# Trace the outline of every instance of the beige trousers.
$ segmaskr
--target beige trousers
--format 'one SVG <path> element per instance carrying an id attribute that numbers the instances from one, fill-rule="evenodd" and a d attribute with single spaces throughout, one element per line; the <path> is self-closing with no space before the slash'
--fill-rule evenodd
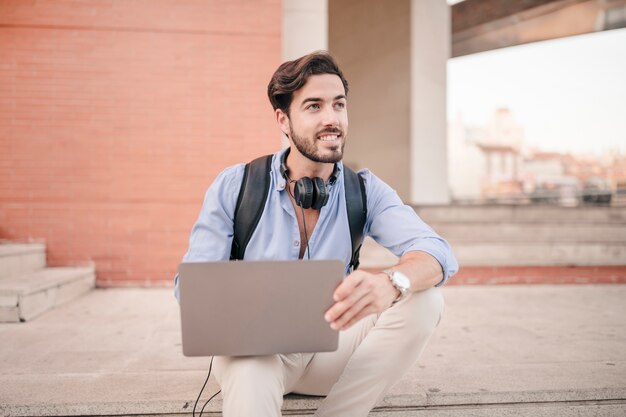
<path id="1" fill-rule="evenodd" d="M 366 416 L 392 385 L 400 379 L 417 360 L 443 314 L 444 303 L 440 288 L 432 288 L 427 290 L 415 293 L 380 314 L 366 317 L 347 330 L 340 332 L 338 350 L 333 352 L 291 354 L 245 357 L 214 357 L 215 376 L 222 389 L 223 403 L 223 416 L 228 417 L 248 417 L 253 416 L 280 417 L 284 394 L 291 393 L 326 396 L 315 416 Z"/>

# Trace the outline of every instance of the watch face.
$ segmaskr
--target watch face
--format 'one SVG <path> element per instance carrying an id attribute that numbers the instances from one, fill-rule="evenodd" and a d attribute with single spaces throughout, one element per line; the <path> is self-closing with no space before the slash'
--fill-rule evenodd
<path id="1" fill-rule="evenodd" d="M 408 290 L 410 288 L 411 284 L 409 279 L 406 275 L 401 272 L 397 271 L 395 271 L 393 275 L 393 281 L 400 287 Z"/>

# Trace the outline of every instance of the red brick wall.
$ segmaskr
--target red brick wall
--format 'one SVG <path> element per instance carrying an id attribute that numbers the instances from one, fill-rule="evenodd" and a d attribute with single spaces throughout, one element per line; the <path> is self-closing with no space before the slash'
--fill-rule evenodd
<path id="1" fill-rule="evenodd" d="M 187 246 L 187 239 L 209 183 L 224 167 L 278 149 L 280 143 L 265 89 L 270 76 L 280 61 L 281 0 L 246 1 L 154 0 L 45 1 L 1 0 L 0 5 L 0 238 L 15 240 L 44 238 L 48 246 L 48 262 L 51 267 L 95 261 L 99 286 L 152 284 L 170 281 Z"/>

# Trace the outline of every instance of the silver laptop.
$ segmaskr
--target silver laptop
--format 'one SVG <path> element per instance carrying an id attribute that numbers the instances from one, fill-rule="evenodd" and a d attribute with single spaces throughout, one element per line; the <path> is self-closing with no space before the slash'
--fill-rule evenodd
<path id="1" fill-rule="evenodd" d="M 335 351 L 338 345 L 338 332 L 331 329 L 323 316 L 333 303 L 332 294 L 343 278 L 344 265 L 341 261 L 300 260 L 296 261 L 257 261 L 189 262 L 179 264 L 179 280 L 183 355 L 188 356 L 209 356 L 216 355 L 235 356 L 262 355 L 282 353 Z"/>

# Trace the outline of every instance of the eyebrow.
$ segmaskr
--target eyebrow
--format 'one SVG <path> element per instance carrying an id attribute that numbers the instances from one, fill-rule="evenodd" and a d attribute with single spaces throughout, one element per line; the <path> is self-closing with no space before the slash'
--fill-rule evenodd
<path id="1" fill-rule="evenodd" d="M 301 104 L 302 105 L 306 104 L 308 102 L 318 102 L 323 101 L 323 99 L 318 97 L 311 97 L 303 100 Z M 334 101 L 347 98 L 346 95 L 345 95 L 341 94 L 343 95 L 339 95 L 333 98 L 333 102 Z"/>

